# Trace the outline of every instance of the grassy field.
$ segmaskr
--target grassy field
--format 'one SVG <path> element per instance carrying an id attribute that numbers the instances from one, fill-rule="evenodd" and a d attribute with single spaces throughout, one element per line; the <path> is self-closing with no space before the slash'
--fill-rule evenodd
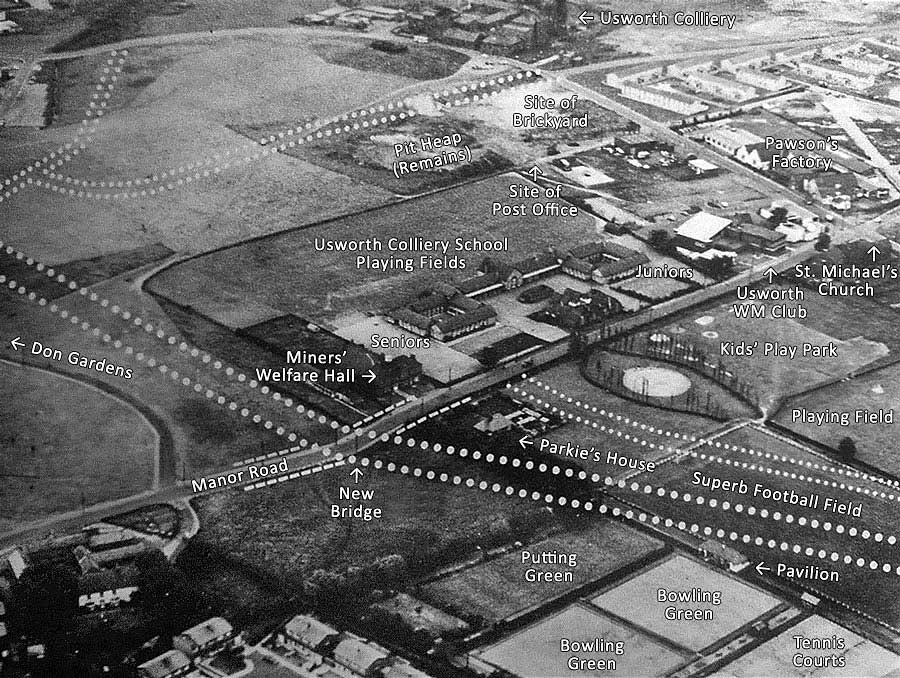
<path id="1" fill-rule="evenodd" d="M 663 331 L 702 350 L 713 364 L 721 363 L 743 380 L 752 384 L 760 397 L 760 406 L 770 407 L 778 398 L 796 393 L 856 370 L 887 354 L 887 347 L 868 338 L 856 337 L 844 340 L 790 319 L 739 319 L 734 316 L 732 301 L 694 311 L 663 326 Z M 729 341 L 738 343 L 742 341 L 757 346 L 752 356 L 721 356 L 721 344 Z M 803 342 L 818 346 L 835 342 L 838 357 L 802 356 Z M 775 342 L 780 345 L 796 347 L 796 356 L 764 354 L 764 342 Z"/>
<path id="2" fill-rule="evenodd" d="M 32 188 L 4 205 L 4 239 L 43 260 L 55 264 L 159 243 L 177 252 L 197 252 L 385 202 L 389 193 L 284 154 L 253 160 L 250 154 L 237 151 L 248 139 L 229 130 L 229 125 L 272 123 L 289 130 L 296 120 L 325 117 L 361 107 L 415 81 L 406 78 L 334 65 L 315 55 L 300 35 L 279 35 L 270 39 L 209 37 L 201 42 L 133 49 L 110 101 L 110 112 L 101 119 L 91 145 L 66 165 L 65 174 L 107 183 L 151 178 L 172 169 L 176 175 L 166 196 L 121 200 L 89 200 Z M 70 140 L 76 129 L 67 123 L 81 118 L 98 75 L 91 59 L 65 63 L 56 96 L 59 102 L 57 122 L 40 135 L 15 130 L 3 131 L 4 149 L 2 165 L 12 171 Z M 196 164 L 209 170 L 227 161 L 231 164 L 224 172 L 204 177 L 187 187 L 177 185 L 177 169 Z M 126 190 L 106 187 L 105 192 Z"/>
<path id="3" fill-rule="evenodd" d="M 170 433 L 174 450 L 161 468 L 161 477 L 170 480 L 184 472 L 189 477 L 226 466 L 231 462 L 285 447 L 285 440 L 274 433 L 257 426 L 165 376 L 155 369 L 83 331 L 80 326 L 65 322 L 36 305 L 6 291 L 0 297 L 0 321 L 16 328 L 23 339 L 38 338 L 46 345 L 80 352 L 96 359 L 103 358 L 134 369 L 134 377 L 129 380 L 91 372 L 89 376 L 108 383 L 154 413 Z M 178 364 L 179 370 L 209 385 L 226 398 L 233 399 L 259 411 L 267 411 L 266 397 L 208 369 L 201 375 L 194 369 L 183 369 L 178 348 L 152 339 L 143 329 L 115 322 L 97 306 L 78 294 L 61 302 L 79 317 L 93 322 L 110 332 L 111 336 L 170 365 Z M 118 277 L 95 288 L 151 323 L 170 332 L 174 329 L 155 304 L 144 295 L 139 295 Z M 64 364 L 53 363 L 54 367 L 78 377 L 85 375 L 80 369 Z M 291 425 L 304 432 L 308 419 L 290 416 Z M 278 414 L 273 412 L 273 418 L 286 415 L 284 406 L 278 406 Z"/>
<path id="4" fill-rule="evenodd" d="M 895 424 L 855 423 L 855 410 L 862 409 L 876 413 L 880 409 L 900 412 L 900 366 L 893 365 L 850 380 L 837 383 L 787 401 L 774 418 L 777 422 L 802 435 L 834 448 L 847 435 L 856 442 L 857 458 L 895 475 L 900 474 L 900 462 L 895 453 L 896 439 Z M 834 423 L 817 424 L 804 422 L 801 418 L 793 422 L 793 410 L 802 408 L 814 412 L 832 411 L 849 412 L 851 424 L 847 427 Z"/>
<path id="5" fill-rule="evenodd" d="M 474 615 L 492 623 L 513 615 L 529 607 L 546 602 L 616 571 L 662 547 L 662 543 L 620 523 L 605 520 L 580 530 L 572 529 L 536 543 L 524 546 L 510 553 L 432 583 L 423 588 L 420 592 L 429 602 L 456 615 Z M 522 563 L 522 551 L 535 553 L 556 551 L 577 556 L 577 568 L 567 568 L 563 566 L 537 566 L 538 570 L 563 572 L 571 571 L 575 577 L 573 583 L 527 582 L 524 578 L 524 571 L 535 566 Z"/>
<path id="6" fill-rule="evenodd" d="M 353 252 L 323 252 L 314 250 L 315 238 L 333 239 L 381 238 L 386 245 L 388 238 L 422 237 L 422 214 L 428 215 L 431 237 L 450 240 L 452 246 L 454 237 L 509 238 L 510 251 L 502 256 L 514 260 L 545 249 L 548 245 L 565 246 L 595 238 L 594 225 L 588 217 L 558 218 L 551 222 L 539 217 L 513 217 L 489 219 L 492 201 L 503 198 L 511 176 L 492 178 L 418 199 L 328 222 L 321 225 L 230 248 L 171 267 L 149 281 L 151 291 L 184 305 L 195 305 L 201 300 L 229 295 L 253 300 L 315 321 L 334 322 L 339 315 L 394 307 L 430 283 L 472 275 L 485 255 L 461 253 L 466 263 L 466 270 L 416 270 L 410 274 L 400 270 L 378 271 L 366 268 L 357 269 Z M 385 250 L 376 256 L 391 254 Z"/>
<path id="7" fill-rule="evenodd" d="M 622 642 L 626 651 L 621 655 L 610 653 L 592 653 L 591 658 L 615 661 L 615 669 L 591 675 L 634 676 L 666 676 L 676 667 L 686 661 L 688 654 L 683 654 L 636 629 L 583 604 L 575 604 L 490 646 L 476 651 L 478 657 L 524 678 L 566 677 L 585 676 L 585 672 L 567 667 L 566 660 L 571 656 L 580 656 L 574 652 L 564 653 L 560 652 L 560 638 L 566 638 L 580 642 L 590 642 L 597 638 L 613 643 Z"/>
<path id="8" fill-rule="evenodd" d="M 40 370 L 0 362 L 0 379 L 5 385 L 0 394 L 0 417 L 5 422 L 0 433 L 0 476 L 3 490 L 0 495 L 0 529 L 61 512 L 138 493 L 151 488 L 158 449 L 157 435 L 151 425 L 130 405 L 93 387 Z"/>
<path id="9" fill-rule="evenodd" d="M 881 486 L 856 478 L 760 458 L 718 448 L 714 448 L 716 456 L 738 462 L 730 464 L 690 458 L 665 465 L 651 475 L 645 474 L 636 481 L 680 492 L 679 498 L 614 489 L 615 493 L 665 518 L 724 530 L 723 541 L 745 554 L 752 563 L 763 561 L 773 567 L 780 562 L 793 567 L 813 565 L 838 572 L 839 582 L 795 580 L 797 584 L 812 587 L 890 624 L 897 624 L 900 618 L 892 597 L 900 591 L 900 577 L 880 569 L 885 562 L 897 567 L 896 548 L 889 544 L 888 536 L 897 534 L 896 526 L 900 515 L 900 504 L 897 500 L 824 485 L 821 481 L 828 480 L 881 491 Z M 751 428 L 724 436 L 718 441 L 750 447 L 763 453 L 786 454 L 800 461 L 828 465 L 829 462 Z M 782 501 L 752 495 L 756 483 L 771 490 L 821 495 L 818 509 L 801 508 Z M 720 479 L 747 483 L 748 494 L 721 490 L 715 491 L 692 484 L 696 472 Z M 825 497 L 834 497 L 844 502 L 863 503 L 859 519 L 823 509 Z M 732 530 L 741 539 L 745 533 L 750 536 L 750 543 L 728 539 Z M 876 572 L 868 568 L 871 559 L 878 563 Z M 784 472 L 781 476 L 766 470 L 774 467 Z M 702 505 L 696 502 L 697 494 L 707 499 Z M 715 507 L 709 505 L 710 497 L 721 502 Z M 790 473 L 806 476 L 808 480 L 790 477 Z M 792 551 L 793 544 L 800 544 L 801 553 Z M 863 567 L 855 565 L 856 558 L 863 558 Z M 789 545 L 787 552 L 780 549 L 782 541 Z M 727 500 L 732 505 L 727 511 L 722 503 Z M 748 506 L 755 506 L 756 512 L 750 516 Z M 850 556 L 854 562 L 845 564 L 844 556 Z M 766 542 L 774 540 L 775 548 L 768 548 Z M 691 495 L 690 501 L 683 501 L 685 492 Z M 755 543 L 757 536 L 763 539 L 761 546 Z M 832 560 L 831 553 L 838 553 L 837 561 Z M 792 514 L 791 523 L 786 520 L 786 514 Z M 812 548 L 812 555 L 806 555 L 806 548 Z M 818 558 L 820 548 L 826 557 Z M 744 462 L 756 468 L 743 467 Z"/>
<path id="10" fill-rule="evenodd" d="M 592 599 L 592 604 L 618 615 L 691 651 L 700 651 L 759 617 L 779 604 L 779 600 L 761 590 L 683 556 L 676 556 L 648 569 Z M 716 624 L 681 620 L 666 620 L 662 612 L 669 602 L 662 603 L 657 600 L 657 590 L 688 590 L 694 587 L 721 593 L 720 605 L 696 603 L 697 608 L 713 609 Z"/>

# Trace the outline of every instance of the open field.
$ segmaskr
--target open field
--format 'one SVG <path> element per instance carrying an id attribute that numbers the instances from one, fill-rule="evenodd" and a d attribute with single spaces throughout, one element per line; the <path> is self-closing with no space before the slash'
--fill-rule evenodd
<path id="1" fill-rule="evenodd" d="M 503 199 L 512 176 L 497 177 L 405 202 L 223 250 L 171 267 L 149 281 L 151 291 L 189 307 L 199 300 L 229 294 L 250 299 L 308 319 L 340 326 L 342 315 L 393 307 L 432 283 L 472 275 L 484 254 L 455 253 L 452 246 L 455 237 L 509 238 L 510 251 L 503 256 L 513 260 L 538 252 L 550 245 L 562 246 L 588 241 L 596 235 L 591 217 L 555 218 L 552 223 L 541 217 L 513 217 L 489 219 L 492 201 Z M 405 239 L 421 235 L 421 214 L 429 214 L 431 232 L 451 243 L 449 255 L 458 255 L 465 261 L 466 269 L 415 270 L 409 274 L 397 268 L 384 271 L 356 267 L 356 252 L 315 251 L 314 239 L 336 240 L 379 237 L 386 244 L 389 238 Z M 374 253 L 379 257 L 391 254 L 386 251 Z M 418 251 L 410 254 L 418 261 Z"/>
<path id="2" fill-rule="evenodd" d="M 896 330 L 900 315 L 896 309 L 890 308 L 881 303 L 882 298 L 851 298 L 825 297 L 807 290 L 802 304 L 808 309 L 808 317 L 801 322 L 806 326 L 844 341 L 860 338 L 884 344 L 893 353 L 900 351 L 900 334 Z"/>
<path id="3" fill-rule="evenodd" d="M 430 584 L 421 590 L 421 595 L 433 604 L 456 614 L 474 615 L 492 623 L 553 599 L 567 592 L 606 576 L 662 547 L 662 543 L 618 522 L 604 520 L 589 528 L 566 531 L 536 543 L 524 546 L 498 558 L 490 560 Z M 548 572 L 572 572 L 574 579 L 572 583 L 556 582 L 527 582 L 524 578 L 526 570 L 536 566 L 522 563 L 522 551 L 536 553 L 556 551 L 577 556 L 577 568 L 568 568 L 562 565 L 537 565 L 538 570 Z"/>
<path id="4" fill-rule="evenodd" d="M 764 562 L 773 569 L 780 563 L 793 568 L 815 565 L 825 571 L 837 573 L 838 582 L 786 577 L 796 586 L 823 592 L 892 625 L 900 621 L 893 597 L 900 589 L 900 579 L 892 569 L 898 566 L 895 545 L 900 504 L 895 495 L 881 497 L 885 487 L 860 478 L 853 471 L 842 474 L 816 468 L 812 465 L 833 466 L 830 462 L 749 426 L 720 437 L 717 442 L 745 446 L 763 454 L 786 455 L 803 465 L 716 447 L 699 448 L 698 452 L 713 453 L 724 462 L 686 457 L 635 478 L 641 486 L 645 481 L 655 488 L 665 488 L 665 496 L 613 488 L 612 493 L 672 521 L 723 531 L 721 540 L 747 556 L 751 563 Z M 764 491 L 820 495 L 818 508 L 807 508 L 760 493 Z M 693 484 L 698 472 L 702 477 L 746 483 L 747 493 Z M 825 508 L 825 499 L 830 497 L 855 507 L 861 504 L 861 517 L 844 515 Z M 891 566 L 890 574 L 881 568 Z"/>
<path id="5" fill-rule="evenodd" d="M 787 629 L 779 635 L 719 670 L 716 674 L 722 678 L 756 678 L 760 676 L 779 676 L 785 678 L 849 678 L 864 676 L 871 678 L 884 678 L 895 675 L 900 657 L 893 653 L 828 620 L 818 616 L 812 616 Z M 844 641 L 846 647 L 841 650 L 806 650 L 802 654 L 819 659 L 834 654 L 844 659 L 845 665 L 841 667 L 830 666 L 825 668 L 797 667 L 793 661 L 797 653 L 796 635 L 811 638 L 830 638 L 834 636 Z"/>
<path id="6" fill-rule="evenodd" d="M 108 194 L 126 190 L 111 184 L 151 180 L 141 187 L 152 189 L 168 181 L 172 188 L 161 197 L 95 200 L 32 188 L 4 205 L 4 239 L 52 264 L 160 243 L 178 252 L 197 252 L 387 201 L 387 193 L 281 153 L 254 160 L 251 152 L 236 152 L 248 139 L 229 130 L 228 125 L 280 122 L 285 130 L 308 118 L 320 118 L 360 107 L 414 81 L 406 78 L 334 65 L 316 56 L 298 35 L 274 38 L 209 38 L 200 43 L 133 49 L 110 103 L 110 110 L 99 122 L 93 142 L 64 168 L 67 175 L 106 183 L 92 190 Z M 88 59 L 64 63 L 64 76 L 58 80 L 59 122 L 38 135 L 4 130 L 4 166 L 12 170 L 72 139 L 76 126 L 63 123 L 81 118 L 98 74 Z M 177 168 L 200 164 L 200 175 L 189 192 L 177 183 L 188 175 Z M 214 166 L 230 165 L 217 175 Z M 166 169 L 174 173 L 160 179 Z"/>
<path id="7" fill-rule="evenodd" d="M 768 408 L 779 398 L 804 390 L 856 370 L 887 354 L 889 350 L 884 344 L 860 337 L 844 340 L 819 331 L 792 319 L 754 318 L 737 318 L 733 312 L 733 302 L 725 302 L 715 306 L 689 312 L 686 316 L 668 323 L 662 328 L 667 334 L 676 336 L 678 341 L 692 344 L 706 355 L 713 365 L 720 362 L 744 381 L 751 383 L 760 395 L 760 407 Z M 721 347 L 724 342 L 745 343 L 756 347 L 751 356 L 722 355 Z M 802 355 L 804 342 L 814 346 L 827 346 L 832 342 L 836 345 L 837 357 L 828 357 L 827 349 L 824 357 L 812 354 Z M 770 354 L 764 355 L 765 342 L 796 348 L 796 356 Z"/>
<path id="8" fill-rule="evenodd" d="M 659 564 L 651 566 L 623 583 L 614 586 L 590 601 L 595 605 L 620 616 L 687 649 L 698 652 L 753 621 L 779 604 L 779 600 L 761 590 L 683 556 L 674 556 Z M 671 620 L 665 618 L 664 611 L 672 602 L 658 602 L 657 593 L 661 588 L 667 591 L 688 591 L 695 588 L 720 594 L 720 604 L 691 601 L 693 609 L 710 609 L 714 615 L 713 621 Z"/>
<path id="9" fill-rule="evenodd" d="M 591 659 L 615 660 L 615 669 L 590 674 L 628 677 L 665 675 L 686 660 L 688 653 L 680 654 L 677 649 L 666 645 L 636 629 L 583 604 L 577 603 L 475 653 L 481 659 L 525 678 L 556 678 L 587 675 L 583 670 L 573 670 L 566 665 L 567 660 L 578 652 L 560 652 L 560 639 L 566 638 L 574 642 L 593 642 L 597 637 L 612 643 L 623 642 L 625 650 L 623 654 L 591 652 Z"/>
<path id="10" fill-rule="evenodd" d="M 0 494 L 0 530 L 56 513 L 149 490 L 153 483 L 159 443 L 157 432 L 131 405 L 95 387 L 45 371 L 0 361 L 0 379 L 4 384 L 0 397 L 0 417 L 4 422 L 0 436 L 0 474 L 3 490 Z"/>
<path id="11" fill-rule="evenodd" d="M 893 365 L 855 378 L 840 382 L 788 400 L 777 413 L 775 421 L 795 432 L 835 449 L 842 438 L 849 436 L 856 444 L 858 458 L 863 461 L 894 475 L 900 475 L 900 462 L 896 454 L 897 435 L 895 427 L 899 421 L 894 424 L 878 423 L 855 423 L 855 411 L 859 409 L 876 413 L 880 410 L 893 410 L 895 419 L 900 411 L 900 365 Z M 793 409 L 804 409 L 814 412 L 849 412 L 849 426 L 843 426 L 838 423 L 824 423 L 820 425 L 803 421 L 802 416 L 793 422 Z"/>

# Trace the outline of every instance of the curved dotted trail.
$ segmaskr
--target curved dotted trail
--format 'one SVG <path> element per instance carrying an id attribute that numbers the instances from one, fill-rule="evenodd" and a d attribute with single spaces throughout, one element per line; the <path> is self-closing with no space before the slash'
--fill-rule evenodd
<path id="1" fill-rule="evenodd" d="M 25 167 L 11 177 L 3 180 L 0 195 L 0 204 L 30 185 L 42 186 L 44 182 L 40 178 L 36 179 L 31 176 L 39 170 L 46 176 L 55 176 L 58 168 L 81 153 L 92 140 L 99 121 L 106 111 L 114 89 L 128 54 L 127 50 L 111 51 L 87 108 L 73 140 Z"/>
<path id="2" fill-rule="evenodd" d="M 413 107 L 415 95 L 402 100 L 358 110 L 317 123 L 310 122 L 263 137 L 190 164 L 168 169 L 150 176 L 123 180 L 91 180 L 64 175 L 55 171 L 45 172 L 45 178 L 20 183 L 19 189 L 29 184 L 70 197 L 98 200 L 117 200 L 153 197 L 219 174 L 227 169 L 251 163 L 301 145 L 344 134 L 390 124 L 417 116 Z M 541 75 L 538 71 L 529 69 L 518 73 L 465 85 L 429 95 L 436 102 L 445 106 L 461 106 L 499 95 L 502 90 L 497 88 Z"/>
<path id="3" fill-rule="evenodd" d="M 460 486 L 505 496 L 531 500 L 550 506 L 569 507 L 587 512 L 594 512 L 637 521 L 657 528 L 661 526 L 682 531 L 696 537 L 702 536 L 723 539 L 746 545 L 752 544 L 775 551 L 815 557 L 822 561 L 852 565 L 860 569 L 900 575 L 900 565 L 868 559 L 812 547 L 734 531 L 675 520 L 632 508 L 624 509 L 598 501 L 583 501 L 549 493 L 544 493 L 497 482 L 492 483 L 471 477 L 425 469 L 421 467 L 351 455 L 347 457 L 337 454 L 334 461 L 348 463 L 413 477 Z M 244 491 L 253 491 L 305 475 L 296 471 L 292 476 L 281 476 L 286 479 L 276 478 L 244 486 Z"/>

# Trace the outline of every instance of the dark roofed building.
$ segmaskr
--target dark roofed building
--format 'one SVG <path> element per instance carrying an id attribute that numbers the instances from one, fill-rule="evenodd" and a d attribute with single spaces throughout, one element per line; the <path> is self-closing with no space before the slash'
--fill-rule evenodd
<path id="1" fill-rule="evenodd" d="M 179 650 L 189 657 L 195 657 L 201 654 L 206 654 L 222 649 L 235 636 L 234 629 L 228 621 L 221 617 L 213 617 L 184 631 L 173 639 L 173 645 L 175 649 Z"/>
<path id="2" fill-rule="evenodd" d="M 496 290 L 505 289 L 501 281 L 500 274 L 494 271 L 490 271 L 465 279 L 457 284 L 456 286 L 460 293 L 466 296 L 473 297 L 479 296 Z"/>
<path id="3" fill-rule="evenodd" d="M 481 32 L 469 31 L 456 28 L 452 28 L 445 30 L 441 37 L 442 41 L 450 45 L 470 48 L 474 48 L 478 46 L 484 38 L 485 34 Z"/>
<path id="4" fill-rule="evenodd" d="M 184 675 L 191 671 L 192 667 L 192 662 L 183 652 L 173 649 L 146 662 L 140 664 L 137 668 L 139 678 L 176 678 Z"/>
<path id="5" fill-rule="evenodd" d="M 440 341 L 446 341 L 496 324 L 496 311 L 488 305 L 481 305 L 476 309 L 469 312 L 454 314 L 448 314 L 436 320 L 432 327 L 432 335 Z"/>
<path id="6" fill-rule="evenodd" d="M 577 257 L 573 255 L 566 258 L 562 263 L 561 268 L 567 274 L 582 280 L 590 280 L 595 266 L 588 261 Z"/>
<path id="7" fill-rule="evenodd" d="M 430 335 L 431 319 L 425 316 L 415 312 L 405 307 L 401 307 L 388 312 L 388 319 L 392 321 L 399 326 L 421 336 L 426 336 Z"/>

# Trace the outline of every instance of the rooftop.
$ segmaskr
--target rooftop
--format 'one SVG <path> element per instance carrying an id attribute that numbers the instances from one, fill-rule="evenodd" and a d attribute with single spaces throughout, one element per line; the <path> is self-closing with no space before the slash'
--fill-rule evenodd
<path id="1" fill-rule="evenodd" d="M 676 234 L 683 237 L 700 242 L 707 243 L 711 242 L 721 231 L 731 223 L 729 219 L 717 216 L 701 211 L 691 217 L 675 229 Z"/>

